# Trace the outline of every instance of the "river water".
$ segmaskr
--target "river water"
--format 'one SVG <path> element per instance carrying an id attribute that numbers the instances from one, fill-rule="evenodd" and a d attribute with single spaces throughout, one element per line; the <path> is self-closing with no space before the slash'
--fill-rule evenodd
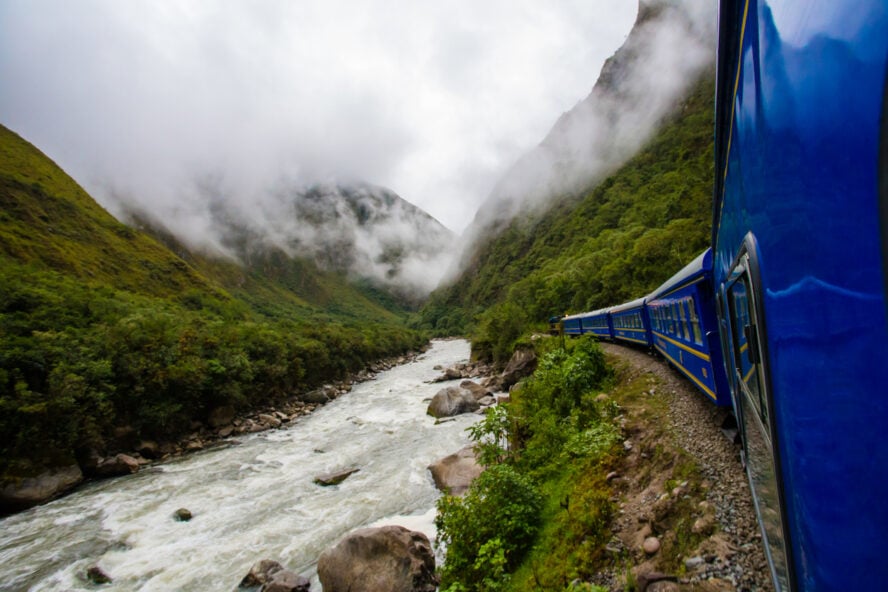
<path id="1" fill-rule="evenodd" d="M 439 389 L 454 383 L 425 384 L 440 373 L 433 368 L 466 360 L 470 350 L 466 341 L 437 341 L 419 359 L 378 375 L 285 429 L 238 437 L 241 444 L 207 451 L 141 471 L 135 475 L 92 483 L 61 499 L 0 520 L 0 591 L 97 590 L 84 578 L 88 566 L 98 564 L 114 581 L 100 588 L 107 591 L 233 591 L 254 562 L 266 558 L 277 560 L 289 569 L 312 578 L 312 590 L 320 591 L 314 568 L 319 554 L 352 530 L 369 525 L 400 524 L 434 537 L 434 506 L 439 495 L 426 468 L 431 462 L 468 444 L 466 429 L 478 416 L 464 415 L 438 425 L 425 413 L 429 400 Z M 361 469 L 338 486 L 322 487 L 313 483 L 314 476 L 349 467 Z M 184 506 L 195 515 L 190 522 L 175 522 L 173 513 Z"/>

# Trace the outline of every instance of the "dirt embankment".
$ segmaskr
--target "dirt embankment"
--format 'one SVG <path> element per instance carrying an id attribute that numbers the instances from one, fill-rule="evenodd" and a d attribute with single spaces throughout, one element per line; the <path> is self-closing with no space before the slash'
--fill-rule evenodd
<path id="1" fill-rule="evenodd" d="M 608 548 L 616 559 L 612 573 L 603 575 L 602 583 L 618 590 L 629 588 L 638 591 L 773 591 L 747 480 L 739 459 L 739 448 L 722 433 L 721 426 L 729 410 L 717 408 L 676 371 L 668 367 L 659 356 L 614 344 L 602 344 L 612 364 L 618 369 L 619 385 L 611 394 L 622 409 L 626 452 L 617 470 L 609 476 L 620 511 L 612 528 L 614 536 Z"/>

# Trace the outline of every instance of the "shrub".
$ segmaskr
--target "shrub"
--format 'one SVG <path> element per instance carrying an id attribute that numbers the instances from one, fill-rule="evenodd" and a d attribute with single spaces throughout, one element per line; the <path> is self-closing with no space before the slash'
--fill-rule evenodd
<path id="1" fill-rule="evenodd" d="M 457 584 L 452 590 L 488 592 L 498 589 L 506 573 L 514 569 L 531 546 L 540 525 L 541 496 L 529 478 L 520 474 L 510 465 L 500 464 L 489 467 L 475 482 L 463 498 L 444 496 L 439 500 L 436 521 L 438 540 L 447 546 L 446 560 L 441 572 L 441 589 Z"/>

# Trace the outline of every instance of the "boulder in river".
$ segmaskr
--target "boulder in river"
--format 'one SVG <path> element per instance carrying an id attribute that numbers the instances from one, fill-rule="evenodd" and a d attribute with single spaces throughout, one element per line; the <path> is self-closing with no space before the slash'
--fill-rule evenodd
<path id="1" fill-rule="evenodd" d="M 352 467 L 337 471 L 316 476 L 313 483 L 324 486 L 330 486 L 339 484 L 353 474 L 361 470 L 358 468 Z"/>
<path id="2" fill-rule="evenodd" d="M 37 476 L 3 484 L 0 488 L 0 512 L 7 511 L 19 511 L 48 501 L 64 493 L 79 484 L 83 479 L 83 475 L 78 465 L 74 464 L 66 467 L 62 467 L 49 470 Z"/>
<path id="3" fill-rule="evenodd" d="M 131 456 L 122 453 L 114 456 L 103 459 L 95 468 L 93 472 L 97 477 L 110 477 L 131 474 L 138 472 L 140 467 L 138 460 Z"/>
<path id="4" fill-rule="evenodd" d="M 476 411 L 480 406 L 475 397 L 470 391 L 457 387 L 446 387 L 438 392 L 432 399 L 427 410 L 427 414 L 436 418 L 449 417 L 465 413 L 470 413 Z"/>
<path id="5" fill-rule="evenodd" d="M 267 583 L 261 588 L 261 592 L 309 592 L 310 588 L 310 581 L 306 578 L 288 570 L 282 570 L 275 573 Z"/>
<path id="6" fill-rule="evenodd" d="M 350 534 L 333 547 L 323 552 L 318 560 L 317 571 L 324 592 L 345 592 L 357 590 L 364 592 L 435 592 L 438 583 L 435 573 L 435 559 L 428 538 L 422 533 L 393 525 L 381 527 L 360 529 Z"/>
<path id="7" fill-rule="evenodd" d="M 254 564 L 247 575 L 240 581 L 239 588 L 256 588 L 261 586 L 260 592 L 310 592 L 310 581 L 306 578 L 286 569 L 276 561 L 265 559 Z"/>
<path id="8" fill-rule="evenodd" d="M 178 521 L 186 522 L 191 520 L 193 516 L 192 512 L 186 508 L 179 508 L 174 514 L 174 519 Z"/>
<path id="9" fill-rule="evenodd" d="M 87 569 L 87 579 L 94 584 L 105 584 L 112 583 L 112 579 L 102 568 L 97 565 L 93 565 Z"/>
<path id="10" fill-rule="evenodd" d="M 324 389 L 319 389 L 299 395 L 299 400 L 305 403 L 322 405 L 329 402 L 330 398 Z"/>
<path id="11" fill-rule="evenodd" d="M 482 386 L 476 383 L 471 380 L 465 380 L 460 383 L 459 387 L 472 393 L 476 400 L 480 400 L 487 396 L 490 396 L 492 393 Z"/>
<path id="12" fill-rule="evenodd" d="M 499 387 L 503 390 L 507 390 L 521 379 L 533 373 L 536 368 L 537 362 L 537 357 L 535 351 L 530 348 L 522 348 L 516 350 L 513 354 L 505 369 L 500 376 Z"/>
<path id="13" fill-rule="evenodd" d="M 461 495 L 465 493 L 474 479 L 481 475 L 483 468 L 477 461 L 472 446 L 467 446 L 459 451 L 436 461 L 428 467 L 431 473 L 436 486 L 439 490 L 452 495 Z"/>

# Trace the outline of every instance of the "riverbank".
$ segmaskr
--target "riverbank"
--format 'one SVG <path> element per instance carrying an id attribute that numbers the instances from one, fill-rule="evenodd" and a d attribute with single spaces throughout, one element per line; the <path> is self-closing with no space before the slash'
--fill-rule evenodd
<path id="1" fill-rule="evenodd" d="M 88 591 L 96 588 L 84 578 L 89 567 L 97 565 L 114 580 L 104 590 L 212 590 L 233 588 L 259 559 L 272 559 L 316 584 L 315 565 L 322 552 L 359 527 L 398 524 L 434 537 L 434 506 L 440 495 L 428 471 L 429 464 L 469 444 L 466 428 L 478 421 L 478 415 L 467 414 L 439 423 L 425 412 L 435 392 L 459 382 L 431 383 L 442 372 L 434 366 L 449 367 L 469 359 L 468 342 L 456 340 L 433 343 L 432 348 L 411 362 L 381 373 L 305 416 L 288 428 L 241 435 L 240 445 L 209 449 L 176 457 L 121 478 L 90 482 L 68 496 L 0 520 L 0 591 L 29 589 L 38 592 L 56 590 Z M 360 469 L 340 484 L 327 487 L 315 484 L 315 477 L 345 468 Z M 189 522 L 176 520 L 178 508 L 187 508 L 193 516 Z"/>
<path id="2" fill-rule="evenodd" d="M 143 469 L 207 449 L 235 445 L 239 443 L 234 437 L 288 427 L 327 403 L 351 391 L 354 386 L 373 379 L 380 373 L 415 360 L 432 346 L 430 341 L 421 349 L 381 360 L 345 378 L 308 391 L 294 393 L 280 401 L 246 410 L 225 406 L 213 409 L 206 421 L 193 421 L 189 432 L 179 437 L 160 441 L 140 438 L 131 426 L 119 426 L 101 449 L 97 447 L 83 452 L 77 462 L 49 469 L 31 478 L 11 480 L 0 484 L 0 517 L 22 511 L 74 492 L 79 487 L 98 479 L 105 479 L 134 474 Z"/>

